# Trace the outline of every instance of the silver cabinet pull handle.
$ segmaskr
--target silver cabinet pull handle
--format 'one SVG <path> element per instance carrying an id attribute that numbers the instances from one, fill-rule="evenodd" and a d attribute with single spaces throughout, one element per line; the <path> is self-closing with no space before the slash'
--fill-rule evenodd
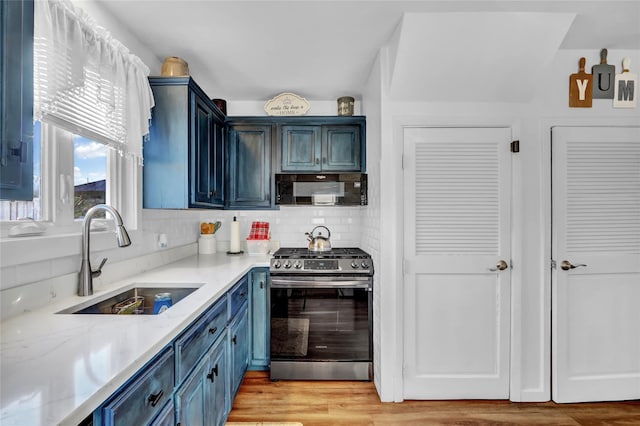
<path id="1" fill-rule="evenodd" d="M 572 269 L 574 269 L 578 267 L 585 267 L 588 265 L 584 264 L 576 264 L 574 265 L 569 262 L 570 261 L 564 260 L 561 263 L 561 269 L 566 271 Z"/>
<path id="2" fill-rule="evenodd" d="M 507 262 L 503 260 L 499 260 L 497 263 L 495 268 L 489 268 L 489 271 L 495 272 L 504 270 L 508 268 L 508 266 Z"/>

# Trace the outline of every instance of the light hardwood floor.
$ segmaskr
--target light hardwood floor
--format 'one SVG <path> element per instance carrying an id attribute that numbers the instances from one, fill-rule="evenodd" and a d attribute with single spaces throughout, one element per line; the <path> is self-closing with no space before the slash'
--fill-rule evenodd
<path id="1" fill-rule="evenodd" d="M 267 372 L 253 372 L 248 372 L 236 398 L 228 422 L 301 422 L 304 426 L 339 425 L 586 425 L 640 425 L 640 400 L 621 402 L 575 404 L 536 403 L 512 403 L 508 401 L 406 401 L 402 403 L 381 403 L 372 382 L 312 381 L 285 381 L 271 382 Z"/>

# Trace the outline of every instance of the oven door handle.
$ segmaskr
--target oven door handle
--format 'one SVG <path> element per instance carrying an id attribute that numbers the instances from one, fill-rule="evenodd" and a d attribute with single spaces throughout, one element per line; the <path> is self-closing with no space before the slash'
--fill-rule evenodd
<path id="1" fill-rule="evenodd" d="M 323 281 L 325 280 L 299 280 L 279 279 L 271 278 L 271 288 L 288 288 L 286 289 L 295 288 L 360 288 L 367 289 L 371 288 L 371 283 L 369 279 L 365 280 Z"/>

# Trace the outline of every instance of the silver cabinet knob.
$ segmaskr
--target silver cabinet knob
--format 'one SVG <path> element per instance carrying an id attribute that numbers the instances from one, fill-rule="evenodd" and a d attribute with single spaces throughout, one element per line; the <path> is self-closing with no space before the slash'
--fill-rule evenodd
<path id="1" fill-rule="evenodd" d="M 578 267 L 585 267 L 588 265 L 584 264 L 578 264 L 574 265 L 569 262 L 570 261 L 564 260 L 561 263 L 561 269 L 566 271 L 572 269 L 574 269 Z"/>
<path id="2" fill-rule="evenodd" d="M 489 270 L 493 272 L 497 271 L 501 271 L 507 269 L 508 267 L 508 266 L 507 262 L 503 260 L 499 260 L 497 263 L 495 268 L 489 268 Z"/>

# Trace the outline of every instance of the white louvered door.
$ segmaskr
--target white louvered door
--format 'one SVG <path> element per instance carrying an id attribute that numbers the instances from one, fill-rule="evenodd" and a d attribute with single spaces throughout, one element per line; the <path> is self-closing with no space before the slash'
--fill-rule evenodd
<path id="1" fill-rule="evenodd" d="M 552 131 L 552 190 L 553 196 L 552 255 L 557 265 L 552 271 L 552 399 L 557 402 L 569 402 L 640 399 L 640 127 L 554 127 Z M 564 260 L 575 267 L 566 270 L 561 267 Z"/>
<path id="2" fill-rule="evenodd" d="M 406 128 L 404 133 L 404 320 L 405 325 L 403 378 L 405 399 L 507 399 L 509 395 L 510 301 L 510 226 L 511 130 L 507 128 Z M 506 269 L 500 270 L 497 266 L 502 260 Z"/>

